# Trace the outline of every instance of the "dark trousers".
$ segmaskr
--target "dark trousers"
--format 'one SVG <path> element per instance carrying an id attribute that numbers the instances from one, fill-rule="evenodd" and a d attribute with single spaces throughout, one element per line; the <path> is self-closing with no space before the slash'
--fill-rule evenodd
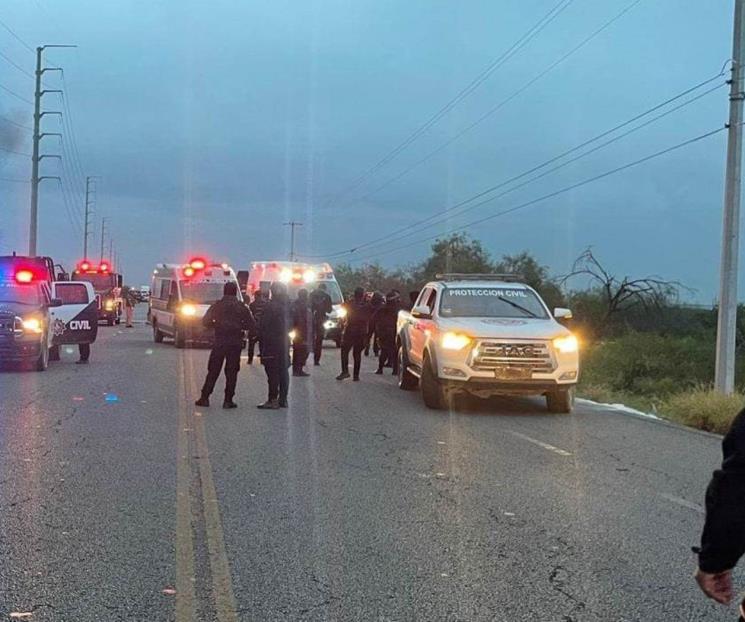
<path id="1" fill-rule="evenodd" d="M 278 400 L 282 403 L 287 401 L 289 386 L 289 374 L 287 365 L 275 357 L 261 359 L 264 366 L 267 378 L 268 388 L 268 400 Z"/>
<path id="2" fill-rule="evenodd" d="M 322 325 L 315 327 L 313 346 L 314 361 L 316 364 L 320 363 L 323 348 L 324 334 L 325 330 Z"/>
<path id="3" fill-rule="evenodd" d="M 393 373 L 397 373 L 397 356 L 395 339 L 391 340 L 386 339 L 380 341 L 379 368 L 381 371 L 386 365 L 390 365 L 393 369 Z"/>
<path id="4" fill-rule="evenodd" d="M 354 363 L 354 377 L 359 377 L 362 353 L 365 347 L 366 336 L 363 334 L 358 335 L 345 335 L 342 340 L 341 357 L 341 368 L 343 373 L 348 373 L 349 369 L 349 356 L 351 350 Z"/>
<path id="5" fill-rule="evenodd" d="M 302 371 L 307 361 L 309 354 L 309 349 L 307 343 L 295 343 L 293 346 L 293 350 L 292 363 L 293 373 L 298 373 Z"/>
<path id="6" fill-rule="evenodd" d="M 242 349 L 241 344 L 236 345 L 214 346 L 211 351 L 208 363 L 208 372 L 201 393 L 203 397 L 207 398 L 211 395 L 224 364 L 225 378 L 225 401 L 232 400 L 235 394 L 238 373 L 240 366 L 240 357 Z"/>
<path id="7" fill-rule="evenodd" d="M 255 351 L 256 346 L 258 343 L 258 337 L 249 337 L 248 344 L 248 360 L 249 364 L 253 362 Z"/>
<path id="8" fill-rule="evenodd" d="M 90 350 L 91 352 L 90 344 L 84 344 L 82 343 L 78 345 L 79 351 L 79 356 L 81 361 L 88 361 L 90 356 Z"/>

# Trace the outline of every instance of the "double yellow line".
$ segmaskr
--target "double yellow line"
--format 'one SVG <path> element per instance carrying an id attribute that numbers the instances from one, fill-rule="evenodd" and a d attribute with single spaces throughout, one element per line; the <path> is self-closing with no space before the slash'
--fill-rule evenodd
<path id="1" fill-rule="evenodd" d="M 197 622 L 195 559 L 195 539 L 203 535 L 198 534 L 196 517 L 200 509 L 203 513 L 205 526 L 204 535 L 206 539 L 216 619 L 220 622 L 237 622 L 236 605 L 229 562 L 227 556 L 217 496 L 202 417 L 194 416 L 192 402 L 196 387 L 192 357 L 179 350 L 178 368 L 179 384 L 179 404 L 177 458 L 176 541 L 176 622 Z M 193 470 L 191 456 L 194 451 L 199 456 L 197 473 Z"/>

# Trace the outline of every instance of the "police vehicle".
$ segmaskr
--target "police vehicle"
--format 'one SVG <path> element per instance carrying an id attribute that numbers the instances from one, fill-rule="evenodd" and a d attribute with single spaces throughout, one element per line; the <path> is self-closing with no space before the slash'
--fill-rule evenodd
<path id="1" fill-rule="evenodd" d="M 55 281 L 54 264 L 49 257 L 25 257 L 13 255 L 0 257 L 0 362 L 29 366 L 39 371 L 47 370 L 49 361 L 59 358 L 59 346 L 66 344 L 89 343 L 95 341 L 97 329 L 97 313 L 93 290 L 90 284 L 65 281 Z"/>
<path id="2" fill-rule="evenodd" d="M 423 288 L 411 312 L 400 311 L 398 321 L 399 367 L 399 387 L 412 390 L 420 384 L 424 403 L 432 409 L 446 408 L 453 393 L 464 392 L 487 398 L 494 395 L 544 395 L 550 412 L 569 413 L 573 409 L 575 387 L 579 374 L 578 339 L 558 321 L 572 318 L 569 309 L 557 308 L 551 313 L 536 291 L 508 275 L 482 275 L 448 274 L 439 276 Z"/>
<path id="3" fill-rule="evenodd" d="M 209 306 L 222 298 L 224 285 L 229 282 L 239 284 L 234 270 L 227 263 L 211 263 L 202 258 L 194 258 L 184 264 L 158 264 L 153 271 L 149 303 L 148 320 L 152 327 L 154 341 L 161 344 L 165 337 L 172 338 L 176 348 L 184 348 L 189 341 L 210 344 L 213 339 L 213 331 L 202 327 L 202 320 Z M 238 299 L 243 300 L 239 290 Z"/>
<path id="4" fill-rule="evenodd" d="M 332 340 L 340 347 L 346 309 L 342 305 L 344 301 L 340 287 L 336 279 L 332 268 L 328 263 L 312 264 L 300 262 L 280 261 L 255 261 L 250 264 L 244 292 L 253 298 L 257 291 L 262 290 L 268 293 L 271 284 L 275 282 L 283 282 L 287 287 L 290 300 L 294 300 L 299 290 L 305 288 L 310 292 L 323 283 L 332 301 L 333 310 L 324 324 L 324 339 Z"/>
<path id="5" fill-rule="evenodd" d="M 105 322 L 110 326 L 121 323 L 122 303 L 121 296 L 122 276 L 114 271 L 108 261 L 102 261 L 97 265 L 87 260 L 81 260 L 72 274 L 72 279 L 76 281 L 86 281 L 92 284 L 96 294 L 98 310 L 98 319 Z"/>

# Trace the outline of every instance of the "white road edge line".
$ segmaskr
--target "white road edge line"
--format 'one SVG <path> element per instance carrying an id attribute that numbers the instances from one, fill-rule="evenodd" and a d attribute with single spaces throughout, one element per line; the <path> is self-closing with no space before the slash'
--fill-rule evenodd
<path id="1" fill-rule="evenodd" d="M 533 438 L 518 432 L 510 431 L 511 434 L 526 441 L 536 445 L 542 448 L 561 456 L 568 457 L 573 455 L 572 452 L 562 449 L 552 445 Z"/>
<path id="2" fill-rule="evenodd" d="M 665 499 L 680 506 L 697 512 L 704 515 L 705 511 L 704 508 L 700 505 L 677 496 L 671 494 L 665 493 L 659 493 L 660 496 Z"/>

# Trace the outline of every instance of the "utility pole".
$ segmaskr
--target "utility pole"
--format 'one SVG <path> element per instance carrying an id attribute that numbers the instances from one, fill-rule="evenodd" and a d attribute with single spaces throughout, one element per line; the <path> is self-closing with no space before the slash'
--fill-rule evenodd
<path id="1" fill-rule="evenodd" d="M 283 224 L 291 227 L 291 248 L 289 256 L 290 261 L 294 262 L 296 258 L 295 253 L 295 228 L 303 226 L 303 223 L 295 221 L 291 221 Z"/>
<path id="2" fill-rule="evenodd" d="M 105 239 L 106 225 L 106 219 L 104 216 L 102 219 L 101 238 L 100 261 L 102 262 L 104 258 Z"/>
<path id="3" fill-rule="evenodd" d="M 738 264 L 741 188 L 743 100 L 743 77 L 745 45 L 745 0 L 735 0 L 735 7 L 730 87 L 730 104 L 728 128 L 727 163 L 726 168 L 722 243 L 720 277 L 720 289 L 716 351 L 715 390 L 725 394 L 734 393 L 735 379 L 735 353 L 736 337 Z"/>
<path id="4" fill-rule="evenodd" d="M 92 200 L 90 195 L 92 194 L 91 183 L 92 177 L 88 176 L 86 178 L 85 212 L 84 227 L 83 258 L 84 259 L 88 260 L 88 244 L 90 232 L 90 220 Z M 94 187 L 93 191 L 95 191 Z"/>
<path id="5" fill-rule="evenodd" d="M 113 248 L 114 242 L 112 237 L 110 235 L 109 244 L 109 251 L 108 258 L 109 262 L 113 262 Z"/>
<path id="6" fill-rule="evenodd" d="M 39 184 L 45 177 L 39 177 L 39 167 L 41 159 L 45 157 L 62 157 L 58 156 L 40 156 L 40 141 L 46 134 L 40 133 L 40 125 L 42 117 L 46 114 L 63 114 L 59 112 L 41 112 L 41 99 L 44 94 L 54 92 L 62 94 L 62 90 L 42 90 L 42 75 L 47 71 L 63 71 L 59 67 L 47 68 L 42 68 L 42 54 L 45 49 L 51 47 L 77 47 L 68 45 L 45 45 L 36 48 L 36 60 L 34 106 L 33 129 L 31 195 L 28 256 L 36 256 L 37 252 L 38 228 L 38 194 Z"/>

